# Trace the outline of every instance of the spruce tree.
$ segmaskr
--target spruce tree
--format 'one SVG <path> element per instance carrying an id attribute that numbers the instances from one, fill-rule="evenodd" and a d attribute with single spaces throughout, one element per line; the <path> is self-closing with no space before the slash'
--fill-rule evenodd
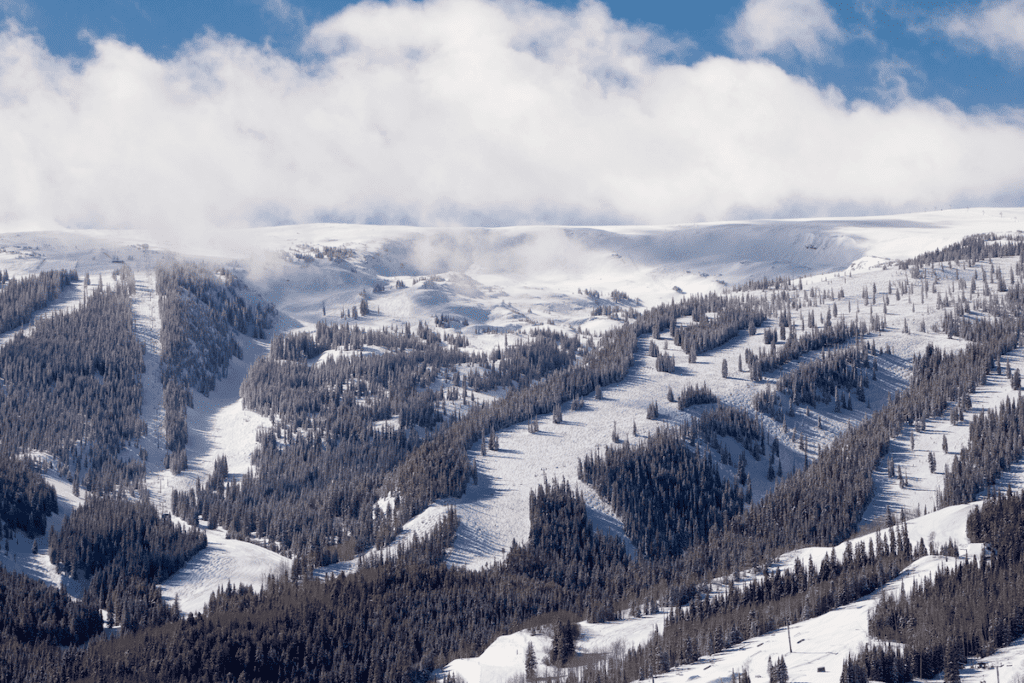
<path id="1" fill-rule="evenodd" d="M 526 650 L 524 663 L 525 671 L 525 676 L 527 681 L 532 681 L 536 680 L 537 662 L 535 650 L 532 642 L 529 642 Z"/>

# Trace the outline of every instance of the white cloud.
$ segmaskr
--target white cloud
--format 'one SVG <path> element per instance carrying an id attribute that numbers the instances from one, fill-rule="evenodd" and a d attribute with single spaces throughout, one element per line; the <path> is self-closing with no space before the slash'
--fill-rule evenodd
<path id="1" fill-rule="evenodd" d="M 295 7 L 285 0 L 264 0 L 263 5 L 263 10 L 275 17 L 280 21 L 287 24 L 304 25 L 305 21 L 304 15 L 301 9 Z"/>
<path id="2" fill-rule="evenodd" d="M 967 45 L 980 46 L 989 51 L 995 57 L 1019 65 L 1024 63 L 1024 0 L 1005 0 L 998 2 L 987 0 L 972 12 L 959 11 L 937 22 L 939 28 L 955 41 L 965 41 Z"/>
<path id="3" fill-rule="evenodd" d="M 11 24 L 0 36 L 0 223 L 151 228 L 163 231 L 321 219 L 455 224 L 533 222 L 673 222 L 734 217 L 915 209 L 960 202 L 974 205 L 1023 194 L 1024 126 L 1019 112 L 968 114 L 946 104 L 905 98 L 887 108 L 846 100 L 835 88 L 822 89 L 769 63 L 712 57 L 687 66 L 660 58 L 665 45 L 646 32 L 613 20 L 603 5 L 590 3 L 567 13 L 526 1 L 431 0 L 354 5 L 308 32 L 308 59 L 298 63 L 268 48 L 209 33 L 163 61 L 114 39 L 95 40 L 95 56 L 80 62 L 54 57 L 35 36 Z"/>
<path id="4" fill-rule="evenodd" d="M 726 31 L 726 41 L 738 56 L 749 57 L 772 54 L 783 55 L 797 53 L 807 60 L 821 61 L 829 56 L 830 46 L 845 39 L 844 33 L 834 21 L 832 9 L 821 0 L 748 0 L 734 25 Z"/>
<path id="5" fill-rule="evenodd" d="M 878 85 L 875 89 L 879 99 L 890 106 L 908 100 L 911 96 L 907 76 L 919 82 L 927 81 L 927 76 L 924 72 L 908 62 L 897 56 L 876 61 L 873 66 L 878 75 Z"/>

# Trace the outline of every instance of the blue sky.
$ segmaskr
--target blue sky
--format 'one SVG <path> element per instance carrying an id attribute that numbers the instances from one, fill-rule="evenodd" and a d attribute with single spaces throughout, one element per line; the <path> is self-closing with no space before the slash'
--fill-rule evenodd
<path id="1" fill-rule="evenodd" d="M 888 213 L 963 206 L 1024 206 L 1024 1 L 778 0 L 667 1 L 443 0 L 344 3 L 309 0 L 97 0 L 80 4 L 47 0 L 0 0 L 0 140 L 0 226 L 138 227 L 166 230 L 321 220 L 426 224 L 593 223 L 670 223 L 739 218 Z"/>

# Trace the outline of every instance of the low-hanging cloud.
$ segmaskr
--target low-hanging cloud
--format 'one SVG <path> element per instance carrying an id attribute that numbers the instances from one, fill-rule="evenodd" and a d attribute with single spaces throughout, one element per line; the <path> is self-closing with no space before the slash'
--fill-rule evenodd
<path id="1" fill-rule="evenodd" d="M 95 39 L 93 57 L 78 61 L 53 56 L 34 33 L 11 23 L 0 35 L 0 222 L 18 224 L 151 228 L 161 230 L 324 220 L 433 224 L 570 223 L 664 223 L 708 219 L 911 209 L 1021 197 L 1023 186 L 1024 130 L 1019 113 L 965 113 L 946 103 L 901 99 L 884 105 L 848 101 L 834 87 L 821 88 L 768 62 L 710 56 L 690 65 L 672 61 L 676 46 L 645 30 L 614 20 L 603 5 L 589 1 L 568 12 L 524 0 L 428 0 L 424 2 L 360 3 L 309 29 L 303 59 L 290 59 L 269 48 L 210 33 L 188 44 L 164 61 L 114 39 Z"/>

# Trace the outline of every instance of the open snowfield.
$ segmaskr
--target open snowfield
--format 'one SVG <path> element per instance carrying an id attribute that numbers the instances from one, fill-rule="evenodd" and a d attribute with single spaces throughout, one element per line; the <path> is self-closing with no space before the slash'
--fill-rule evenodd
<path id="1" fill-rule="evenodd" d="M 229 582 L 236 587 L 241 584 L 261 587 L 269 576 L 286 576 L 291 564 L 289 560 L 271 551 L 254 544 L 227 538 L 223 529 L 207 530 L 207 547 L 188 561 L 184 567 L 159 586 L 166 601 L 171 602 L 177 599 L 181 610 L 185 612 L 200 612 L 212 593 L 225 587 Z"/>
<path id="2" fill-rule="evenodd" d="M 549 327 L 597 336 L 621 323 L 591 312 L 617 289 L 643 308 L 696 292 L 721 291 L 755 278 L 802 277 L 802 287 L 835 296 L 805 302 L 800 315 L 813 311 L 819 322 L 834 304 L 839 317 L 863 320 L 886 311 L 887 330 L 869 337 L 880 348 L 891 347 L 895 355 L 878 355 L 878 378 L 867 391 L 867 403 L 836 413 L 830 404 L 800 409 L 784 425 L 762 415 L 762 425 L 780 441 L 785 475 L 804 466 L 797 439 L 802 434 L 810 444 L 808 459 L 850 424 L 861 421 L 910 379 L 909 358 L 930 344 L 949 351 L 963 344 L 933 330 L 944 316 L 931 289 L 882 302 L 890 286 L 908 278 L 890 263 L 983 231 L 1008 232 L 1024 227 L 1024 209 L 971 209 L 885 217 L 816 220 L 762 221 L 651 227 L 592 227 L 425 228 L 318 224 L 218 233 L 202 244 L 127 232 L 73 230 L 0 234 L 0 267 L 15 276 L 56 268 L 75 268 L 106 280 L 122 259 L 135 271 L 139 289 L 133 300 L 138 333 L 146 348 L 143 411 L 150 433 L 124 457 L 148 453 L 149 495 L 161 511 L 169 511 L 170 491 L 204 483 L 217 457 L 226 456 L 232 478 L 247 472 L 258 429 L 269 426 L 269 419 L 243 409 L 238 390 L 251 362 L 268 351 L 268 342 L 238 337 L 244 352 L 208 397 L 197 394 L 189 412 L 188 468 L 176 477 L 163 468 L 159 322 L 154 269 L 165 258 L 198 259 L 232 268 L 281 312 L 275 332 L 309 328 L 319 321 L 338 322 L 378 283 L 385 291 L 368 295 L 372 314 L 358 324 L 382 326 L 450 316 L 473 347 L 484 350 L 525 338 L 531 329 Z M 456 507 L 461 523 L 447 560 L 471 568 L 499 561 L 512 543 L 528 537 L 528 495 L 544 480 L 566 479 L 583 492 L 592 521 L 604 532 L 622 534 L 622 524 L 607 503 L 576 477 L 577 460 L 611 445 L 613 429 L 630 442 L 693 416 L 666 401 L 667 392 L 705 383 L 728 405 L 749 406 L 755 393 L 770 385 L 786 367 L 755 384 L 735 364 L 746 349 L 764 349 L 764 326 L 751 338 L 744 333 L 690 365 L 681 350 L 659 338 L 654 343 L 676 357 L 676 373 L 658 373 L 646 352 L 651 338 L 640 339 L 628 377 L 573 412 L 566 403 L 561 426 L 542 415 L 536 435 L 523 424 L 499 433 L 500 448 L 477 457 L 478 479 L 461 498 L 438 502 L 406 525 L 405 539 L 429 531 L 448 505 Z M 966 442 L 969 419 L 1015 395 L 1005 374 L 993 375 L 973 395 L 966 421 L 953 426 L 946 415 L 929 421 L 924 433 L 905 432 L 893 442 L 892 456 L 911 484 L 903 489 L 881 469 L 875 476 L 875 498 L 863 517 L 862 530 L 872 529 L 890 512 L 931 512 L 944 467 Z M 745 666 L 763 677 L 766 656 L 786 653 L 792 681 L 835 680 L 843 657 L 866 638 L 866 614 L 874 597 L 792 628 L 794 651 L 791 659 L 784 634 L 770 634 L 671 675 L 674 680 L 716 681 Z M 209 546 L 161 586 L 164 596 L 188 611 L 200 610 L 212 591 L 229 583 L 258 583 L 288 567 L 288 559 L 256 545 L 230 540 L 220 530 L 208 532 Z M 531 637 L 539 654 L 547 648 L 546 636 L 517 633 L 501 637 L 480 657 L 450 664 L 469 683 L 503 681 L 521 671 L 522 653 Z M 657 616 L 584 627 L 581 652 L 602 652 L 643 642 L 664 618 Z M 966 547 L 964 505 L 910 520 L 910 536 L 941 544 L 949 537 Z M 3 565 L 56 584 L 69 582 L 49 564 L 43 537 L 36 556 L 22 534 L 0 556 Z M 965 269 L 927 269 L 926 278 L 940 295 L 954 290 L 956 279 L 971 277 Z M 747 463 L 755 501 L 771 489 L 764 461 Z M 51 476 L 60 498 L 60 513 L 50 520 L 56 526 L 81 499 L 71 495 L 70 484 Z M 925 558 L 906 571 L 905 580 L 921 577 L 945 559 Z M 1024 642 L 989 659 L 1024 664 Z M 77 305 L 82 293 L 78 286 L 42 314 Z M 1024 463 L 1018 462 L 1003 478 L 1003 484 L 1024 485 Z M 824 553 L 830 549 L 810 548 L 785 555 L 779 562 Z M 1024 367 L 1024 353 L 1019 349 L 1001 359 L 1015 369 Z M 320 575 L 353 570 L 354 562 L 321 568 Z M 990 680 L 989 673 L 964 671 L 965 680 Z M 659 402 L 659 420 L 645 418 L 651 401 Z M 869 305 L 860 293 L 876 287 L 878 302 Z M 927 453 L 937 457 L 936 473 L 928 471 Z M 735 467 L 722 464 L 722 475 L 735 475 Z M 722 360 L 729 364 L 729 377 L 721 377 Z"/>

